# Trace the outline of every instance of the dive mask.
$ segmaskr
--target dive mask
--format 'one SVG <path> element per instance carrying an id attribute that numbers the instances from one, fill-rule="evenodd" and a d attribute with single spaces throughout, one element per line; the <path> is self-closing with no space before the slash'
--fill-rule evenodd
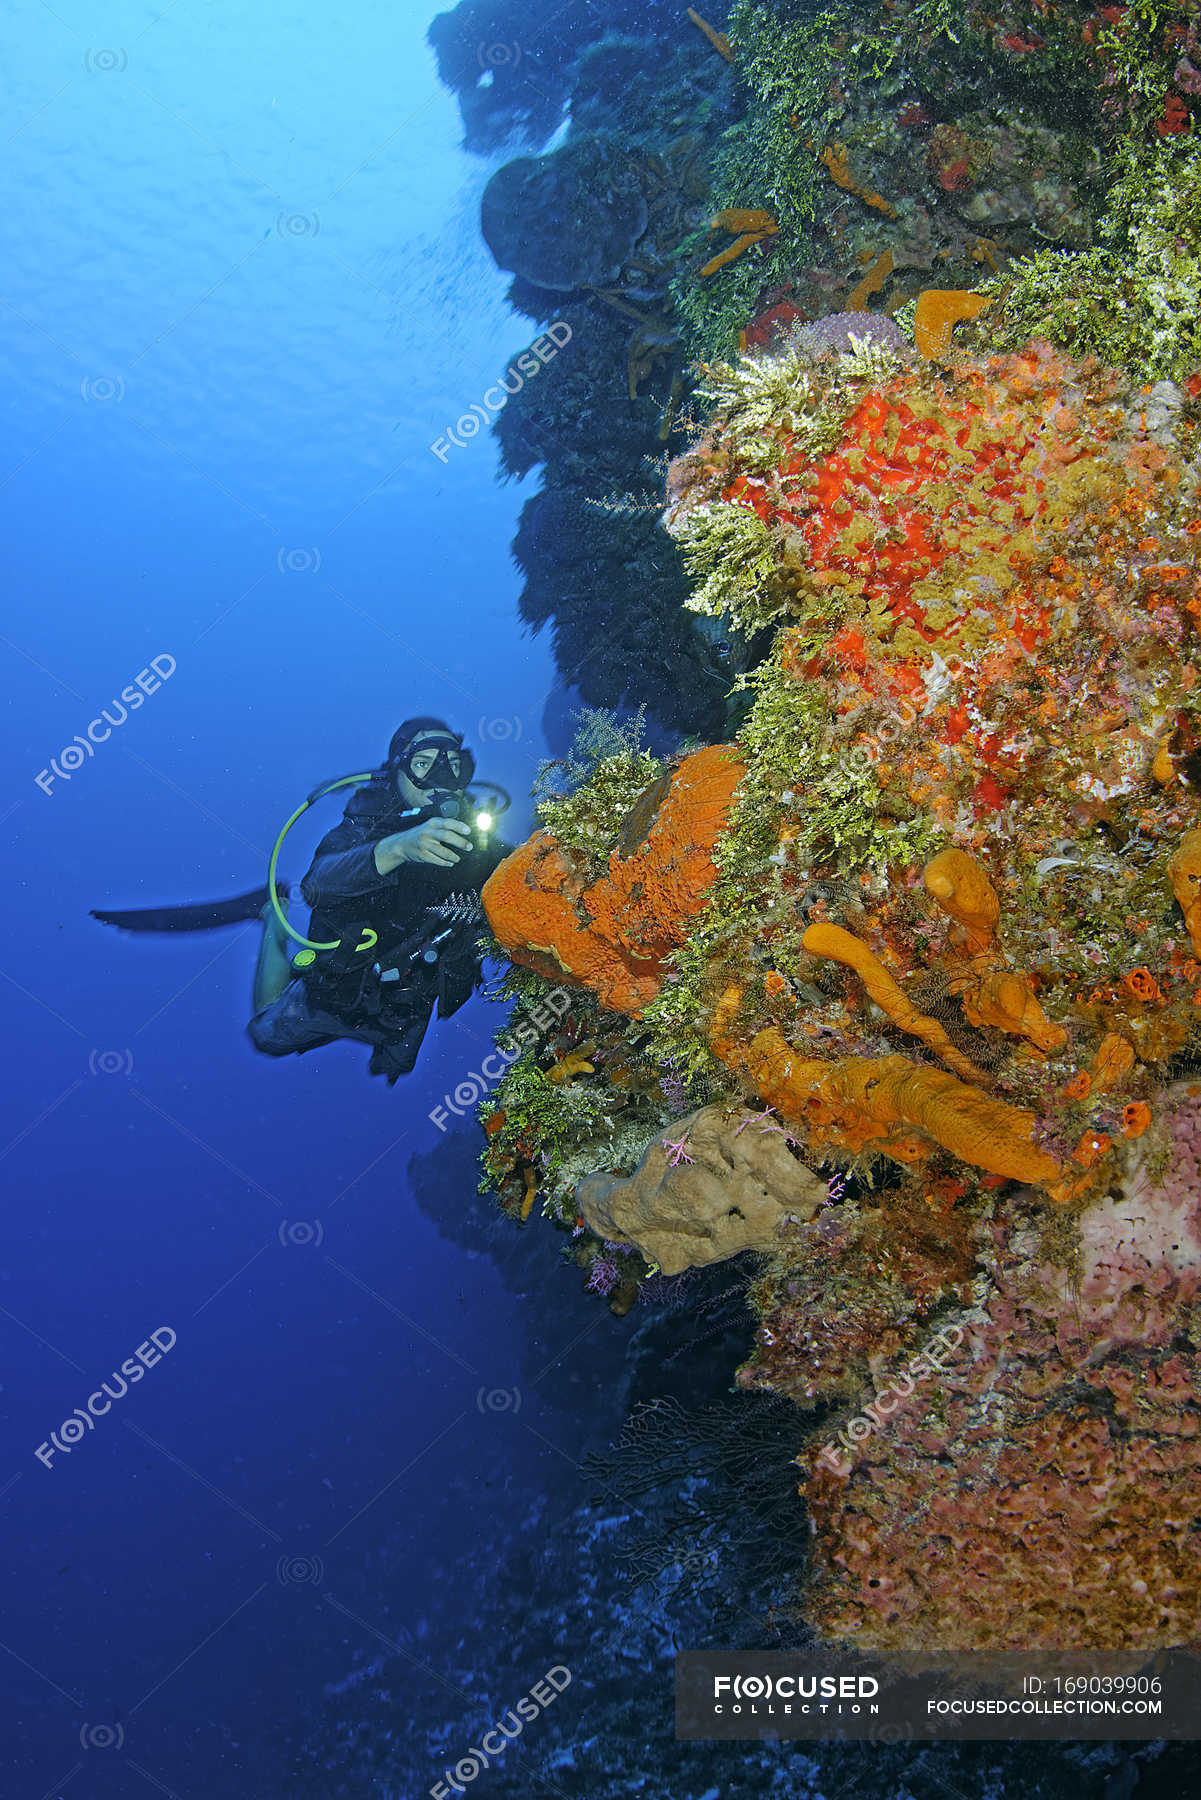
<path id="1" fill-rule="evenodd" d="M 433 743 L 428 741 L 409 748 L 393 765 L 393 769 L 401 771 L 419 791 L 426 793 L 460 792 L 468 786 L 475 772 L 475 763 L 472 754 L 456 740 L 448 739 Z M 424 761 L 430 750 L 437 750 L 433 762 L 422 774 L 414 773 L 413 765 L 418 758 Z M 457 772 L 452 763 L 452 754 L 459 766 Z"/>

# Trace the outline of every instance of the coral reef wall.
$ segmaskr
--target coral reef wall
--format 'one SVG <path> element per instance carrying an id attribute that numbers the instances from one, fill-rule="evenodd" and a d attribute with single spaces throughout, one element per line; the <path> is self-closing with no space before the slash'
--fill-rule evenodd
<path id="1" fill-rule="evenodd" d="M 495 1098 L 486 1168 L 506 1205 L 570 1231 L 574 1261 L 613 1269 L 610 1300 L 659 1277 L 637 1207 L 700 1148 L 689 1137 L 701 1112 L 774 1139 L 772 1189 L 796 1188 L 763 1236 L 730 1234 L 731 1255 L 752 1244 L 756 1342 L 737 1379 L 795 1404 L 801 1489 L 815 1536 L 802 1604 L 823 1636 L 869 1649 L 1154 1648 L 1199 1640 L 1197 1280 L 1201 1259 L 1201 776 L 1199 749 L 1201 450 L 1195 23 L 1185 8 L 981 8 L 930 1 L 808 18 L 787 5 L 734 7 L 727 44 L 744 110 L 716 147 L 710 263 L 676 271 L 673 304 L 710 357 L 692 371 L 686 439 L 667 469 L 663 522 L 687 573 L 685 610 L 740 647 L 726 742 L 649 767 L 624 750 L 577 771 L 572 792 L 543 807 L 543 831 L 497 872 L 484 899 L 495 935 L 534 992 L 553 979 L 579 996 L 557 1042 L 515 1066 Z M 712 1261 L 714 1191 L 702 1180 L 670 1182 L 672 1268 L 687 1255 L 681 1211 L 695 1195 L 698 1261 Z M 826 279 L 831 252 L 859 260 L 855 290 Z M 592 1199 L 629 1193 L 631 1230 Z"/>
<path id="2" fill-rule="evenodd" d="M 747 1386 L 796 1389 L 798 1368 L 807 1367 L 809 1402 L 865 1356 L 875 1362 L 863 1387 L 874 1396 L 842 1411 L 801 1458 L 815 1540 L 808 1611 L 823 1635 L 902 1654 L 923 1643 L 954 1650 L 1074 1647 L 1142 1651 L 1195 1643 L 1201 1621 L 1201 1419 L 1200 1362 L 1201 1187 L 1197 1160 L 1201 1089 L 1194 1085 L 1171 1097 L 1164 1133 L 1171 1159 L 1157 1178 L 1144 1157 L 1130 1157 L 1119 1188 L 1084 1209 L 1070 1234 L 1057 1233 L 1028 1194 L 999 1199 L 978 1218 L 973 1277 L 950 1299 L 945 1268 L 912 1262 L 908 1283 L 942 1291 L 937 1332 L 892 1332 L 910 1340 L 905 1356 L 881 1358 L 878 1330 L 847 1321 L 844 1293 L 826 1286 L 841 1277 L 855 1293 L 855 1238 L 846 1220 L 798 1282 L 794 1267 L 778 1265 L 759 1285 L 764 1320 L 755 1359 L 742 1373 Z M 833 1299 L 837 1355 L 812 1331 Z"/>
<path id="3" fill-rule="evenodd" d="M 728 730 L 727 677 L 757 663 L 767 646 L 728 617 L 723 626 L 688 618 L 680 560 L 655 527 L 663 458 L 685 445 L 695 425 L 695 358 L 772 344 L 805 323 L 873 307 L 903 321 L 917 307 L 919 342 L 936 343 L 985 296 L 995 301 L 992 344 L 1017 350 L 1037 331 L 1147 375 L 1180 378 L 1201 352 L 1201 288 L 1187 246 L 1201 196 L 1191 110 L 1197 95 L 1195 22 L 1187 5 L 1105 8 L 1011 0 L 999 12 L 962 0 L 898 0 L 815 12 L 790 0 L 742 0 L 701 15 L 611 1 L 534 20 L 504 0 L 466 0 L 430 27 L 443 78 L 459 93 L 470 146 L 489 152 L 519 137 L 528 150 L 498 168 L 485 190 L 480 227 L 500 267 L 512 273 L 511 304 L 539 325 L 566 323 L 571 341 L 542 380 L 523 383 L 516 349 L 492 411 L 505 475 L 541 472 L 541 490 L 526 503 L 515 551 L 524 579 L 520 616 L 535 632 L 550 624 L 562 679 L 590 706 L 649 707 L 668 729 L 713 738 Z"/>

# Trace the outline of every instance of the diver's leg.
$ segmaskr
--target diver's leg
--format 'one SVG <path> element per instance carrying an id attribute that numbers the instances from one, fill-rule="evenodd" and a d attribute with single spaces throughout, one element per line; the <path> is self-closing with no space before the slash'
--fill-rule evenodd
<path id="1" fill-rule="evenodd" d="M 254 979 L 252 1011 L 256 1015 L 275 1002 L 293 977 L 292 965 L 287 951 L 288 939 L 269 901 L 261 913 L 264 927 Z M 286 901 L 281 900 L 281 905 L 286 908 Z"/>

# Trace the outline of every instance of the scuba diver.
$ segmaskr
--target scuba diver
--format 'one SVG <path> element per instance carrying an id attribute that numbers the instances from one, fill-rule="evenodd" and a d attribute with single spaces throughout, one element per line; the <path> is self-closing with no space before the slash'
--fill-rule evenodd
<path id="1" fill-rule="evenodd" d="M 471 793 L 475 761 L 458 733 L 437 717 L 408 718 L 392 736 L 385 763 L 375 770 L 321 784 L 289 818 L 274 845 L 266 888 L 214 904 L 124 912 L 94 911 L 92 917 L 134 931 L 191 931 L 262 917 L 264 929 L 254 981 L 253 1014 L 246 1031 L 256 1049 L 275 1058 L 345 1039 L 371 1044 L 370 1073 L 385 1075 L 390 1085 L 412 1069 L 436 1006 L 439 1019 L 450 1016 L 466 1001 L 482 979 L 477 940 L 483 919 L 479 890 L 511 848 L 490 837 L 494 818 L 510 804 L 508 794 L 493 782 Z M 311 912 L 307 937 L 293 926 L 287 914 L 287 890 L 275 879 L 279 854 L 286 832 L 315 801 L 345 786 L 355 787 L 339 824 L 323 837 L 299 889 Z"/>

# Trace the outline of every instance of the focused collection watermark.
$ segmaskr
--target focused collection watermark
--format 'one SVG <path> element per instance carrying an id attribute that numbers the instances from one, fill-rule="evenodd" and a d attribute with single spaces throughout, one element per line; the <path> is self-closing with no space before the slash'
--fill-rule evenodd
<path id="1" fill-rule="evenodd" d="M 429 447 L 444 465 L 452 447 L 463 447 L 507 404 L 507 399 L 521 390 L 527 377 L 535 376 L 570 340 L 573 334 L 570 325 L 561 320 L 554 323 L 510 364 L 498 383 L 485 390 L 481 403 L 475 403 Z"/>
<path id="2" fill-rule="evenodd" d="M 676 1655 L 676 1738 L 681 1740 L 844 1741 L 877 1746 L 921 1739 L 982 1740 L 1005 1738 L 1029 1741 L 1080 1738 L 1107 1740 L 1196 1739 L 1196 1658 L 1191 1652 L 1011 1650 L 987 1654 L 924 1655 L 916 1643 L 916 1667 L 905 1669 L 905 1657 L 886 1662 L 860 1653 L 822 1652 L 820 1659 L 797 1650 L 780 1652 L 684 1651 Z"/>
<path id="3" fill-rule="evenodd" d="M 572 1678 L 570 1671 L 563 1665 L 555 1665 L 488 1731 L 482 1735 L 479 1747 L 470 1747 L 466 1755 L 458 1760 L 453 1768 L 445 1771 L 445 1781 L 439 1780 L 428 1791 L 431 1800 L 448 1800 L 452 1792 L 459 1794 L 504 1751 L 508 1743 L 521 1735 L 526 1723 L 534 1721 L 568 1686 Z"/>
<path id="4" fill-rule="evenodd" d="M 95 1426 L 96 1420 L 109 1412 L 114 1401 L 124 1398 L 130 1386 L 134 1385 L 176 1345 L 177 1335 L 172 1328 L 159 1327 L 111 1374 L 116 1392 L 107 1379 L 35 1451 L 36 1457 L 49 1469 L 56 1453 L 69 1454 Z"/>
<path id="5" fill-rule="evenodd" d="M 868 1405 L 846 1425 L 836 1439 L 825 1444 L 817 1462 L 824 1463 L 840 1476 L 848 1475 L 854 1465 L 847 1454 L 885 1424 L 888 1417 L 915 1392 L 918 1381 L 940 1373 L 944 1362 L 963 1341 L 964 1333 L 960 1327 L 952 1325 L 933 1335 L 925 1347 L 910 1361 L 905 1372 L 895 1376 L 877 1394 L 874 1401 Z"/>
<path id="6" fill-rule="evenodd" d="M 36 784 L 47 794 L 51 794 L 55 780 L 69 781 L 88 759 L 94 757 L 96 746 L 111 737 L 112 731 L 125 723 L 131 713 L 139 709 L 149 695 L 157 691 L 176 671 L 177 663 L 173 656 L 163 653 L 154 658 L 110 704 L 119 717 L 112 717 L 107 706 L 67 745 L 35 777 Z"/>
<path id="7" fill-rule="evenodd" d="M 571 1006 L 571 995 L 563 988 L 555 988 L 549 993 L 544 1004 L 531 1009 L 508 1030 L 507 1036 L 517 1040 L 517 1047 L 507 1046 L 502 1038 L 498 1040 L 494 1051 L 483 1059 L 479 1071 L 473 1071 L 450 1092 L 443 1095 L 443 1102 L 430 1110 L 428 1117 L 443 1133 L 449 1128 L 449 1113 L 460 1119 L 488 1093 L 507 1068 L 520 1057 L 523 1048 L 537 1042 Z M 490 1070 L 489 1061 L 499 1065 Z"/>

